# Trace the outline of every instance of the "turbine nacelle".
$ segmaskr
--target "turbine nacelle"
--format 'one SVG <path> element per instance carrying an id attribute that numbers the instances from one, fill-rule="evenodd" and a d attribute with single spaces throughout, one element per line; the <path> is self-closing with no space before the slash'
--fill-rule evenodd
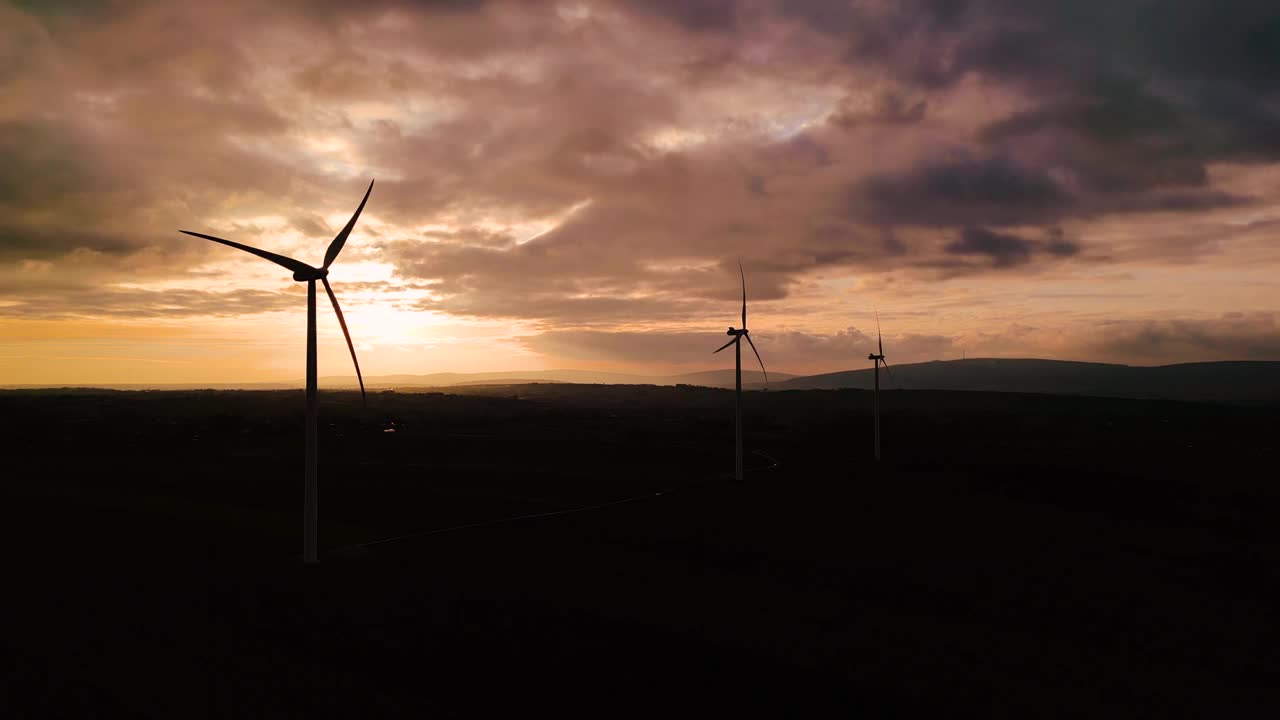
<path id="1" fill-rule="evenodd" d="M 729 336 L 742 336 L 748 334 L 748 330 L 744 328 L 742 329 L 736 329 L 731 326 L 728 329 L 726 334 Z"/>
<path id="2" fill-rule="evenodd" d="M 309 267 L 305 270 L 299 269 L 293 273 L 293 280 L 300 282 L 305 282 L 325 279 L 329 273 L 328 268 L 319 268 Z"/>

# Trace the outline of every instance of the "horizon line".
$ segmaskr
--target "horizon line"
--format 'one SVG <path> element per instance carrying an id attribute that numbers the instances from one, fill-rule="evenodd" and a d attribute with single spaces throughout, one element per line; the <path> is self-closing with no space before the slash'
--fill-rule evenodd
<path id="1" fill-rule="evenodd" d="M 306 384 L 302 377 L 252 380 L 184 380 L 160 382 L 134 381 L 47 381 L 24 383 L 0 383 L 0 389 L 112 389 L 122 387 L 136 388 L 229 389 L 246 386 L 282 386 L 268 389 L 291 389 Z M 694 370 L 672 373 L 651 373 L 571 368 L 555 368 L 536 370 L 504 370 L 469 372 L 437 371 L 422 373 L 401 372 L 372 375 L 365 378 L 367 386 L 388 377 L 425 378 L 444 376 L 476 377 L 499 375 L 515 376 L 501 379 L 514 381 L 528 380 L 530 384 L 540 382 L 567 384 L 655 384 L 651 383 L 604 383 L 561 381 L 537 377 L 520 378 L 520 374 L 579 373 L 642 379 L 670 379 L 718 373 L 732 375 L 733 369 Z M 1025 357 L 978 357 L 974 358 L 938 359 L 893 365 L 895 369 L 922 365 L 995 361 L 1052 363 L 1153 369 L 1189 365 L 1261 363 L 1280 363 L 1280 358 L 1272 360 L 1242 359 L 1191 361 L 1145 365 L 1140 364 Z M 785 381 L 846 373 L 873 372 L 871 367 L 852 367 L 844 369 L 807 373 L 773 372 Z M 355 375 L 319 375 L 322 380 L 354 383 Z M 763 376 L 759 370 L 743 371 Z"/>

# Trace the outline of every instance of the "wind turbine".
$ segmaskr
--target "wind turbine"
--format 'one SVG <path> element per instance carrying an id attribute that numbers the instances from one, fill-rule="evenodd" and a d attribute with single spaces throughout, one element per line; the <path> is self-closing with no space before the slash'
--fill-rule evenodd
<path id="1" fill-rule="evenodd" d="M 759 362 L 763 373 L 767 390 L 767 371 L 759 354 L 749 336 L 747 326 L 745 274 L 739 261 L 740 276 L 742 281 L 742 329 L 736 329 L 730 325 L 726 334 L 734 338 L 713 352 L 715 354 L 731 346 L 735 347 L 735 477 L 737 482 L 742 483 L 744 479 L 743 460 L 742 397 L 741 341 L 744 337 L 749 343 Z"/>
<path id="2" fill-rule="evenodd" d="M 307 283 L 308 292 L 307 307 L 306 401 L 303 554 L 304 563 L 318 563 L 318 497 L 317 452 L 318 416 L 316 326 L 316 280 L 321 281 L 330 300 L 348 345 L 362 393 L 362 401 L 368 403 L 353 343 L 338 301 L 327 278 L 330 267 L 344 246 L 370 195 L 373 185 L 372 181 L 353 216 L 328 246 L 321 266 L 317 268 L 291 258 L 213 236 L 184 230 L 179 232 L 239 249 L 263 258 L 292 271 L 294 280 Z"/>
<path id="3" fill-rule="evenodd" d="M 879 393 L 880 388 L 879 375 L 879 370 L 882 363 L 891 380 L 892 375 L 885 359 L 880 327 L 880 323 L 877 309 L 876 314 L 878 349 L 878 354 L 872 352 L 867 358 L 873 361 L 875 383 L 874 388 L 874 415 L 875 457 L 876 461 L 881 460 Z"/>

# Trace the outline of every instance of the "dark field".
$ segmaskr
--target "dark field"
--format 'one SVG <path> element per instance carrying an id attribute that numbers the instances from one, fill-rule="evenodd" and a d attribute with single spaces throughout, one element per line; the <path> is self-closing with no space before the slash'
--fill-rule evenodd
<path id="1" fill-rule="evenodd" d="M 884 463 L 872 462 L 870 393 L 857 391 L 752 392 L 745 398 L 749 482 L 732 483 L 732 392 L 694 387 L 536 385 L 468 388 L 465 395 L 376 393 L 362 411 L 357 393 L 320 393 L 321 566 L 301 566 L 302 392 L 0 392 L 7 614 L 4 704 L 23 715 L 282 716 L 564 715 L 815 714 L 826 706 L 845 716 L 1238 714 L 1247 705 L 1277 701 L 1280 654 L 1276 649 L 1279 409 L 1009 394 L 902 391 L 884 393 Z"/>

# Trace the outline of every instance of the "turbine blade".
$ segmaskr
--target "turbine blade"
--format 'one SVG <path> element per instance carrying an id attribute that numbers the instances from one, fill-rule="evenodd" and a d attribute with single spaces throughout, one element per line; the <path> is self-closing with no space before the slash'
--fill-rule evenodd
<path id="1" fill-rule="evenodd" d="M 768 386 L 768 378 L 766 369 L 760 355 L 749 335 L 745 335 L 746 338 L 756 356 L 764 375 L 766 390 Z"/>
<path id="2" fill-rule="evenodd" d="M 327 278 L 321 278 L 345 337 L 355 368 L 360 386 L 362 395 L 362 401 L 367 408 L 367 398 L 358 361 L 352 340 L 343 314 L 338 301 Z"/>
<path id="3" fill-rule="evenodd" d="M 742 328 L 747 329 L 747 313 L 746 294 L 745 277 L 740 260 L 738 262 L 742 284 Z"/>
<path id="4" fill-rule="evenodd" d="M 884 368 L 888 374 L 890 380 L 896 385 L 896 381 L 893 377 L 892 373 L 886 361 L 882 357 L 879 361 L 883 364 Z"/>
<path id="5" fill-rule="evenodd" d="M 878 310 L 875 310 L 877 325 L 878 354 L 882 355 L 884 354 L 881 334 L 880 323 L 878 315 Z"/>
<path id="6" fill-rule="evenodd" d="M 179 232 L 236 248 L 263 258 L 295 272 L 307 272 L 315 270 L 306 264 L 288 257 L 235 242 L 205 234 L 181 230 Z"/>
<path id="7" fill-rule="evenodd" d="M 716 354 L 732 345 L 739 340 L 738 336 L 735 336 L 735 338 L 731 340 L 713 352 L 713 354 Z"/>
<path id="8" fill-rule="evenodd" d="M 345 244 L 370 195 L 374 182 L 372 179 L 371 182 L 363 198 L 355 212 L 343 229 L 333 240 L 326 251 L 324 261 L 322 268 L 327 269 L 335 260 Z"/>

